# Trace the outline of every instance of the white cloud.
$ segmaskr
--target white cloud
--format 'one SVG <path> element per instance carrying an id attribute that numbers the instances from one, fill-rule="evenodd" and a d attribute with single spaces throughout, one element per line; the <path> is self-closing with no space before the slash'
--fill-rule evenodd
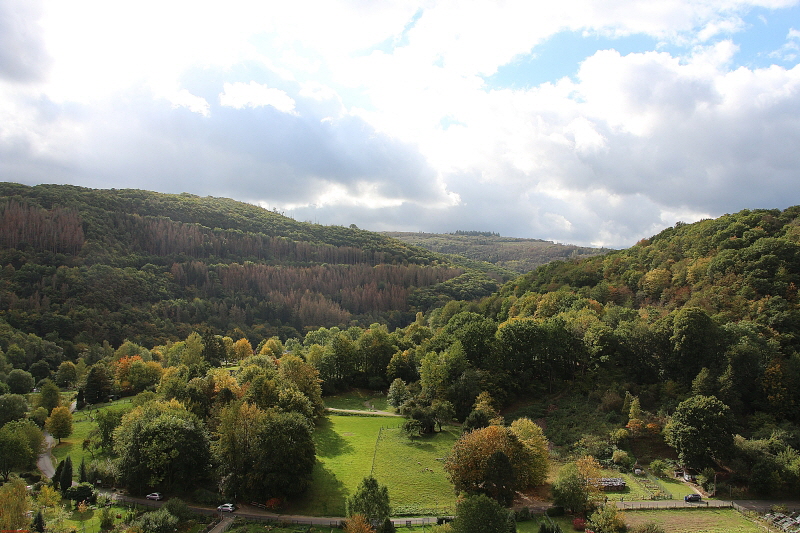
<path id="1" fill-rule="evenodd" d="M 270 106 L 282 112 L 291 114 L 295 112 L 295 101 L 284 91 L 251 81 L 249 84 L 241 83 L 225 83 L 223 92 L 219 96 L 221 105 L 238 109 L 249 107 L 253 108 L 266 106 Z"/>
<path id="2" fill-rule="evenodd" d="M 173 105 L 173 107 L 184 107 L 203 116 L 209 116 L 210 112 L 210 107 L 207 101 L 203 98 L 192 94 L 186 89 L 181 89 L 172 95 L 169 99 Z"/>

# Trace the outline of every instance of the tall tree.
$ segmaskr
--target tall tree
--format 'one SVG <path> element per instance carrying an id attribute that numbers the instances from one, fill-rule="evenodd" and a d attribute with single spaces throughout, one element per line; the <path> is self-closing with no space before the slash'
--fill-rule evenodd
<path id="1" fill-rule="evenodd" d="M 63 467 L 60 474 L 59 483 L 62 495 L 66 495 L 67 491 L 71 488 L 73 480 L 73 467 L 72 463 L 71 456 L 67 456 L 63 463 Z"/>
<path id="2" fill-rule="evenodd" d="M 135 408 L 124 416 L 120 425 L 114 432 L 114 449 L 119 457 L 120 481 L 138 493 L 146 487 L 161 486 L 168 488 L 176 486 L 192 486 L 208 476 L 210 465 L 209 436 L 203 423 L 175 400 L 168 402 L 154 401 Z"/>
<path id="3" fill-rule="evenodd" d="M 39 406 L 44 407 L 49 414 L 56 407 L 60 406 L 61 402 L 60 394 L 60 390 L 56 384 L 49 379 L 46 379 L 40 388 Z"/>
<path id="4" fill-rule="evenodd" d="M 680 403 L 664 429 L 666 440 L 677 451 L 682 464 L 696 468 L 711 465 L 714 460 L 723 460 L 729 456 L 733 448 L 733 419 L 727 406 L 714 396 L 693 396 Z"/>
<path id="5" fill-rule="evenodd" d="M 372 526 L 376 529 L 382 526 L 385 520 L 390 514 L 390 501 L 387 487 L 379 484 L 375 478 L 370 475 L 363 479 L 352 496 L 347 499 L 346 506 L 348 516 L 359 514 L 363 515 Z"/>
<path id="6" fill-rule="evenodd" d="M 453 533 L 508 533 L 508 520 L 509 512 L 494 500 L 482 494 L 466 497 L 457 504 L 456 511 L 456 517 L 452 525 Z"/>
<path id="7" fill-rule="evenodd" d="M 30 519 L 27 514 L 30 509 L 29 498 L 25 482 L 18 477 L 14 477 L 11 481 L 4 484 L 0 489 L 0 530 L 17 531 L 28 526 Z"/>
<path id="8" fill-rule="evenodd" d="M 58 439 L 60 444 L 62 438 L 67 437 L 72 434 L 73 428 L 73 416 L 68 407 L 55 407 L 45 422 L 45 429 L 54 437 Z"/>
<path id="9" fill-rule="evenodd" d="M 5 425 L 0 431 L 0 474 L 2 474 L 4 481 L 8 481 L 12 470 L 27 467 L 31 461 L 34 455 L 28 443 L 23 435 L 12 430 Z"/>

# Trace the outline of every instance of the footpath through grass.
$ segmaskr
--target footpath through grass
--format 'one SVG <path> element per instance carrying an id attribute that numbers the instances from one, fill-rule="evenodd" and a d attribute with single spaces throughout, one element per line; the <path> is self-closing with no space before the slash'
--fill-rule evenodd
<path id="1" fill-rule="evenodd" d="M 458 430 L 451 428 L 432 436 L 411 440 L 399 429 L 401 420 L 393 417 L 371 417 L 331 415 L 318 423 L 315 433 L 317 456 L 311 486 L 300 499 L 290 502 L 284 513 L 317 516 L 345 516 L 345 499 L 350 496 L 364 477 L 369 476 L 375 462 L 373 474 L 380 483 L 388 487 L 393 514 L 437 514 L 437 510 L 453 511 L 455 501 L 453 490 L 444 473 L 442 458 L 446 456 L 458 436 Z"/>

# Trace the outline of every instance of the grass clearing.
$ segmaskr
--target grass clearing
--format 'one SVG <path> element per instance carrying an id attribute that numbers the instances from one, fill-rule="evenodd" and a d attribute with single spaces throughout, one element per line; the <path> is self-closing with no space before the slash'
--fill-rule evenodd
<path id="1" fill-rule="evenodd" d="M 318 422 L 314 436 L 317 453 L 317 460 L 314 468 L 312 483 L 304 495 L 299 499 L 291 503 L 287 513 L 317 516 L 345 516 L 345 500 L 355 489 L 362 479 L 370 473 L 376 440 L 381 427 L 397 425 L 396 419 L 385 417 L 366 417 L 330 415 Z"/>
<path id="2" fill-rule="evenodd" d="M 323 400 L 327 407 L 338 409 L 361 410 L 367 411 L 372 410 L 389 411 L 390 407 L 387 401 L 386 396 L 379 392 L 365 390 L 363 389 L 354 389 L 340 394 L 324 397 Z"/>
<path id="3" fill-rule="evenodd" d="M 733 509 L 692 509 L 680 510 L 667 509 L 663 510 L 633 511 L 624 512 L 626 523 L 629 527 L 651 522 L 663 527 L 667 533 L 763 533 L 764 528 L 752 522 Z"/>
<path id="4" fill-rule="evenodd" d="M 378 443 L 373 474 L 379 482 L 388 486 L 394 516 L 454 514 L 456 500 L 452 485 L 448 480 L 444 468 L 444 459 L 460 435 L 460 428 L 445 426 L 442 432 L 410 440 L 400 428 L 382 430 Z"/>
<path id="5" fill-rule="evenodd" d="M 317 516 L 345 516 L 345 500 L 353 493 L 362 479 L 370 474 L 375 459 L 374 477 L 388 487 L 393 514 L 418 514 L 439 509 L 453 511 L 455 500 L 453 490 L 444 473 L 442 458 L 448 453 L 460 432 L 454 428 L 447 428 L 439 434 L 412 440 L 408 439 L 399 428 L 399 418 L 330 415 L 317 424 L 314 437 L 317 450 L 317 461 L 314 468 L 312 484 L 302 497 L 289 503 L 284 513 Z"/>
<path id="6" fill-rule="evenodd" d="M 77 480 L 78 467 L 82 459 L 88 464 L 92 459 L 91 454 L 83 449 L 83 441 L 88 438 L 89 434 L 96 426 L 94 419 L 94 415 L 100 410 L 117 410 L 131 407 L 131 398 L 126 398 L 109 403 L 91 407 L 73 413 L 73 433 L 68 437 L 63 439 L 53 447 L 52 454 L 59 462 L 70 456 L 72 460 L 74 476 Z"/>

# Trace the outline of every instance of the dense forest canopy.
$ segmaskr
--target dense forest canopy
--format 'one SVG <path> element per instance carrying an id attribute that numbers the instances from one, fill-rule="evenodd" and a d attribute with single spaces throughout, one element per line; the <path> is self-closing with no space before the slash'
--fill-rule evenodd
<path id="1" fill-rule="evenodd" d="M 256 341 L 276 335 L 284 339 L 321 326 L 368 324 L 376 320 L 397 326 L 409 323 L 416 313 L 453 298 L 473 298 L 492 293 L 501 279 L 489 265 L 472 262 L 454 263 L 446 258 L 375 233 L 351 228 L 303 223 L 253 205 L 222 198 L 162 194 L 136 190 L 99 190 L 57 185 L 27 186 L 4 182 L 0 186 L 0 305 L 3 318 L 13 327 L 57 343 L 70 350 L 75 343 L 87 345 L 107 341 L 118 347 L 126 338 L 150 345 L 186 337 L 191 331 L 211 327 L 223 333 L 240 332 Z"/>
<path id="2" fill-rule="evenodd" d="M 551 261 L 576 259 L 588 257 L 610 251 L 603 248 L 582 247 L 566 244 L 561 244 L 539 239 L 504 237 L 494 232 L 458 230 L 454 233 L 444 234 L 417 232 L 384 232 L 383 234 L 397 239 L 411 245 L 418 246 L 434 252 L 468 258 L 473 260 L 489 262 L 498 268 L 518 274 L 528 272 Z"/>

